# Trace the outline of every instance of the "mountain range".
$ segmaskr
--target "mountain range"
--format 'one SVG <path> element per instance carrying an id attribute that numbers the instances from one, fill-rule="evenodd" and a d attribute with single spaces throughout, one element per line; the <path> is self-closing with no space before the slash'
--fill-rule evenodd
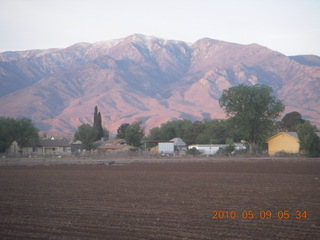
<path id="1" fill-rule="evenodd" d="M 320 57 L 314 55 L 288 56 L 256 44 L 244 45 L 205 38 L 191 43 L 135 34 L 125 38 L 94 43 L 79 43 L 63 49 L 32 50 L 0 53 L 0 115 L 10 117 L 27 117 L 32 119 L 40 130 L 55 133 L 73 133 L 82 123 L 93 123 L 93 108 L 97 105 L 102 116 L 103 126 L 114 133 L 121 124 L 126 122 L 130 123 L 137 120 L 144 122 L 147 130 L 169 120 L 182 119 L 200 120 L 206 118 L 225 118 L 224 112 L 219 106 L 218 100 L 223 90 L 241 84 L 264 84 L 272 87 L 277 98 L 283 100 L 286 107 L 285 113 L 298 110 L 303 117 L 320 126 Z"/>

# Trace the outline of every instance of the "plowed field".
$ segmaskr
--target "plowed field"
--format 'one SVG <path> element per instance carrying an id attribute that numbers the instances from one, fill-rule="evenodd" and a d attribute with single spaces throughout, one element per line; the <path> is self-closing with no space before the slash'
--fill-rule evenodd
<path id="1" fill-rule="evenodd" d="M 20 166 L 0 167 L 0 239 L 114 239 L 239 239 L 320 239 L 320 160 L 289 161 L 253 160 L 251 161 L 241 161 L 182 163 L 148 163 L 130 164 L 118 166 L 95 165 Z"/>

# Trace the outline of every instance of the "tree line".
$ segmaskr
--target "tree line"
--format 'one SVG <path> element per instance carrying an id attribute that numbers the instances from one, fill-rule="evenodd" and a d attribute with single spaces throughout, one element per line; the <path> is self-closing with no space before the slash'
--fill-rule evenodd
<path id="1" fill-rule="evenodd" d="M 145 130 L 142 122 L 138 121 L 131 123 L 123 123 L 117 130 L 117 138 L 122 138 L 126 140 L 127 144 L 139 147 L 142 145 L 142 141 L 167 141 L 177 137 L 183 139 L 188 145 L 195 144 L 230 144 L 234 142 L 245 141 L 249 148 L 250 154 L 256 149 L 266 148 L 265 140 L 280 131 L 292 131 L 298 133 L 301 149 L 305 150 L 309 156 L 320 156 L 320 139 L 315 132 L 320 131 L 307 120 L 302 119 L 301 114 L 297 112 L 293 112 L 286 114 L 279 122 L 278 120 L 285 107 L 282 101 L 275 99 L 272 88 L 264 85 L 256 85 L 252 86 L 240 85 L 224 90 L 219 101 L 220 106 L 225 112 L 228 118 L 226 119 L 209 119 L 200 121 L 180 120 L 171 121 L 161 124 L 161 126 L 150 129 L 148 136 L 145 136 Z M 39 140 L 38 131 L 30 119 L 15 119 L 0 117 L 0 152 L 4 152 L 10 145 L 12 141 L 16 140 L 20 146 L 25 146 L 32 139 Z M 95 105 L 93 119 L 93 125 L 89 124 L 84 124 L 78 127 L 73 139 L 82 141 L 84 149 L 89 150 L 93 148 L 93 142 L 102 138 L 109 139 L 109 131 L 102 127 L 102 123 L 101 114 Z"/>
<path id="2" fill-rule="evenodd" d="M 172 139 L 178 137 L 185 141 L 187 145 L 196 144 L 230 144 L 234 142 L 245 141 L 249 148 L 249 153 L 252 154 L 255 149 L 261 149 L 266 148 L 265 140 L 280 131 L 296 131 L 299 137 L 301 148 L 305 150 L 309 156 L 320 156 L 320 139 L 315 132 L 319 130 L 308 121 L 302 119 L 301 114 L 297 112 L 292 112 L 285 115 L 281 121 L 277 121 L 285 108 L 284 104 L 274 96 L 272 87 L 257 84 L 252 86 L 242 85 L 223 90 L 221 98 L 219 100 L 220 107 L 224 110 L 228 118 L 224 120 L 218 119 L 211 119 L 199 121 L 181 120 L 171 121 L 161 124 L 161 126 L 150 129 L 149 135 L 145 137 L 145 133 L 142 122 L 126 123 L 122 124 L 117 130 L 117 138 L 124 138 L 128 144 L 138 147 L 142 145 L 142 140 L 147 141 L 167 141 Z"/>

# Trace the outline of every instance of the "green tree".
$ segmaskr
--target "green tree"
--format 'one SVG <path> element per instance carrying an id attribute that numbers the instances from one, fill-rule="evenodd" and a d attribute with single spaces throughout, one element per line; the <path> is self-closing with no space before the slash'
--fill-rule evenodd
<path id="1" fill-rule="evenodd" d="M 190 127 L 189 127 L 187 132 L 183 139 L 186 143 L 188 145 L 199 143 L 205 143 L 203 142 L 196 142 L 201 138 L 198 138 L 199 135 L 203 133 L 204 133 L 205 129 L 205 124 L 201 121 L 194 121 Z M 202 138 L 201 140 L 203 140 Z"/>
<path id="2" fill-rule="evenodd" d="M 308 156 L 313 157 L 319 157 L 320 155 L 320 139 L 318 135 L 316 134 L 317 128 L 308 121 L 306 121 L 302 124 L 297 125 L 297 132 L 300 144 L 300 148 L 306 152 Z"/>
<path id="3" fill-rule="evenodd" d="M 151 129 L 150 129 L 149 133 L 148 140 L 162 140 L 162 136 L 161 129 L 160 127 L 155 127 Z"/>
<path id="4" fill-rule="evenodd" d="M 103 138 L 108 139 L 109 139 L 110 133 L 108 129 L 104 128 L 103 129 Z"/>
<path id="5" fill-rule="evenodd" d="M 21 147 L 27 146 L 31 141 L 37 141 L 39 138 L 38 131 L 39 131 L 35 126 L 31 119 L 24 118 L 20 119 L 8 118 L 4 117 L 0 117 L 0 152 L 5 152 L 13 141 L 17 141 L 18 145 Z"/>
<path id="6" fill-rule="evenodd" d="M 96 139 L 99 140 L 102 138 L 104 133 L 103 132 L 102 121 L 101 114 L 99 111 L 98 116 L 98 121 L 97 121 L 98 123 L 97 128 L 98 134 Z"/>
<path id="7" fill-rule="evenodd" d="M 282 102 L 278 100 L 272 95 L 273 91 L 272 88 L 264 85 L 256 85 L 252 86 L 241 85 L 224 90 L 219 101 L 220 106 L 225 110 L 226 114 L 230 119 L 234 127 L 241 132 L 243 139 L 247 141 L 249 146 L 249 153 L 253 153 L 253 146 L 258 143 L 263 141 L 266 136 L 269 132 L 274 130 L 275 126 L 276 120 L 284 110 L 284 106 Z"/>
<path id="8" fill-rule="evenodd" d="M 98 108 L 99 107 L 95 106 L 94 113 L 94 123 L 93 127 L 97 130 L 98 133 L 95 140 L 100 140 L 103 136 L 103 132 L 102 123 L 101 114 L 98 110 Z"/>
<path id="9" fill-rule="evenodd" d="M 31 119 L 25 118 L 21 118 L 23 119 L 18 119 L 17 122 L 16 139 L 19 146 L 22 147 L 28 146 L 28 144 L 32 141 L 40 139 L 38 133 L 39 131 L 35 126 Z"/>
<path id="10" fill-rule="evenodd" d="M 295 111 L 293 112 L 287 113 L 282 119 L 280 123 L 280 127 L 281 131 L 296 132 L 297 130 L 297 126 L 302 123 L 304 122 L 300 113 Z"/>
<path id="11" fill-rule="evenodd" d="M 149 133 L 148 140 L 158 140 L 167 141 L 177 137 L 184 139 L 185 136 L 188 131 L 188 129 L 192 124 L 191 120 L 186 120 L 182 119 L 184 120 L 167 121 L 169 122 L 164 123 L 159 127 L 152 128 Z"/>
<path id="12" fill-rule="evenodd" d="M 159 127 L 152 128 L 149 133 L 148 140 L 160 140 L 167 141 L 173 138 L 177 137 L 181 138 L 188 144 L 212 144 L 225 143 L 227 138 L 234 138 L 238 139 L 237 136 L 230 134 L 230 127 L 228 124 L 227 120 L 219 120 L 217 119 L 209 120 L 205 119 L 207 120 L 191 122 L 190 120 L 179 120 L 171 121 L 164 123 Z"/>
<path id="13" fill-rule="evenodd" d="M 93 143 L 96 139 L 97 138 L 98 132 L 95 127 L 94 127 L 89 124 L 84 124 L 80 126 L 77 131 L 74 135 L 75 140 L 80 140 L 82 143 L 82 148 L 86 150 L 91 150 L 93 147 Z"/>
<path id="14" fill-rule="evenodd" d="M 141 142 L 144 136 L 144 129 L 142 126 L 142 122 L 138 121 L 131 124 L 126 128 L 125 133 L 125 139 L 127 144 L 132 145 L 136 147 L 140 147 L 141 146 Z"/>
<path id="15" fill-rule="evenodd" d="M 94 111 L 94 121 L 93 126 L 96 127 L 97 127 L 98 123 L 98 108 L 99 107 L 95 106 Z"/>
<path id="16" fill-rule="evenodd" d="M 130 124 L 128 123 L 123 123 L 117 130 L 117 134 L 116 138 L 120 139 L 124 139 L 125 137 L 125 132 L 127 128 Z"/>
<path id="17" fill-rule="evenodd" d="M 232 138 L 233 140 L 234 136 L 231 133 L 230 129 L 232 129 L 226 124 L 228 124 L 227 120 L 218 119 L 214 119 L 210 120 L 206 120 L 204 121 L 205 125 L 205 129 L 203 133 L 199 136 L 198 135 L 197 139 L 202 136 L 206 137 L 204 142 L 197 141 L 197 143 L 201 143 L 220 144 L 224 144 L 228 138 Z"/>

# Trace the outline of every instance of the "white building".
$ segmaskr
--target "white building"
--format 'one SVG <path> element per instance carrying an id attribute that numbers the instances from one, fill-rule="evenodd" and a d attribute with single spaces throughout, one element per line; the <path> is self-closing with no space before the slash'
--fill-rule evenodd
<path id="1" fill-rule="evenodd" d="M 159 142 L 158 145 L 158 153 L 161 154 L 174 154 L 174 143 L 173 141 L 170 141 L 166 142 Z"/>
<path id="2" fill-rule="evenodd" d="M 215 155 L 219 149 L 223 149 L 225 147 L 229 145 L 227 144 L 197 144 L 193 145 L 189 145 L 188 147 L 189 151 L 190 149 L 195 148 L 199 151 L 201 155 Z M 242 144 L 238 143 L 240 144 L 233 144 L 235 145 L 235 149 L 238 150 L 246 149 L 246 147 Z"/>
<path id="3" fill-rule="evenodd" d="M 189 145 L 188 148 L 189 150 L 194 148 L 198 150 L 199 151 L 201 155 L 215 155 L 218 150 L 223 148 L 223 147 L 228 145 L 206 144 L 196 144 L 194 145 Z"/>

